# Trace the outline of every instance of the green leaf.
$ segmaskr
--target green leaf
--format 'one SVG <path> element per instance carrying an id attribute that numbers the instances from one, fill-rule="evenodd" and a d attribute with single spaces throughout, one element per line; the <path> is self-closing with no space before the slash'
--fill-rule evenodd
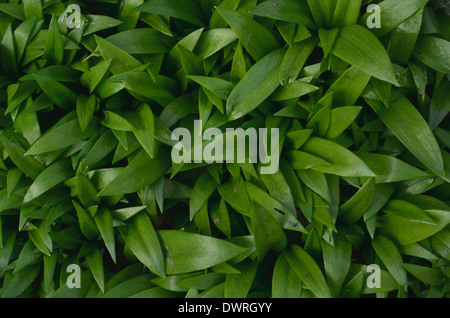
<path id="1" fill-rule="evenodd" d="M 39 0 L 23 0 L 22 2 L 25 15 L 26 19 L 29 19 L 35 17 L 39 20 L 43 18 L 42 5 L 41 1 Z"/>
<path id="2" fill-rule="evenodd" d="M 434 130 L 446 117 L 450 111 L 450 100 L 447 96 L 447 93 L 450 88 L 450 83 L 448 80 L 444 80 L 438 85 L 437 85 L 434 91 L 430 107 L 430 112 L 428 121 L 430 129 Z"/>
<path id="3" fill-rule="evenodd" d="M 379 3 L 381 24 L 379 28 L 375 28 L 371 30 L 376 36 L 380 38 L 396 28 L 398 26 L 405 21 L 423 7 L 430 0 L 386 0 Z M 369 11 L 363 16 L 361 18 L 359 22 L 362 25 L 366 25 L 366 24 L 373 12 Z"/>
<path id="4" fill-rule="evenodd" d="M 245 261 L 235 266 L 240 272 L 240 274 L 227 274 L 226 276 L 224 288 L 224 298 L 246 298 L 250 289 L 255 278 L 256 273 L 258 269 L 258 263 L 250 261 Z"/>
<path id="5" fill-rule="evenodd" d="M 94 220 L 96 224 L 102 238 L 108 251 L 111 256 L 112 260 L 116 263 L 116 248 L 112 217 L 110 211 L 106 208 L 100 208 L 96 215 L 95 214 Z"/>
<path id="6" fill-rule="evenodd" d="M 262 25 L 246 15 L 219 7 L 216 8 L 216 9 L 236 34 L 242 44 L 253 58 L 258 61 L 271 52 L 279 48 L 280 47 L 278 42 L 271 32 Z"/>
<path id="7" fill-rule="evenodd" d="M 447 280 L 447 279 L 444 275 L 439 269 L 426 267 L 413 264 L 403 264 L 403 265 L 407 271 L 424 283 L 428 285 L 435 286 L 440 286 L 444 284 Z"/>
<path id="8" fill-rule="evenodd" d="M 251 217 L 257 255 L 260 260 L 264 259 L 267 253 L 272 250 L 280 253 L 285 247 L 287 243 L 287 239 L 283 230 L 276 220 L 270 215 L 271 214 L 254 201 L 252 209 L 252 217 Z"/>
<path id="9" fill-rule="evenodd" d="M 140 212 L 127 221 L 127 226 L 119 228 L 124 239 L 130 249 L 137 258 L 151 271 L 160 277 L 165 278 L 165 262 L 159 239 L 149 218 L 144 212 Z"/>
<path id="10" fill-rule="evenodd" d="M 374 198 L 375 192 L 375 183 L 374 178 L 371 178 L 358 190 L 359 191 L 340 207 L 340 212 L 345 220 L 348 224 L 354 223 L 362 217 L 366 212 L 369 208 Z"/>
<path id="11" fill-rule="evenodd" d="M 229 120 L 236 120 L 246 115 L 257 107 L 268 97 L 274 92 L 279 85 L 278 76 L 278 69 L 284 54 L 284 50 L 280 49 L 269 54 L 256 63 L 246 74 L 242 80 L 238 83 L 232 91 L 227 101 L 227 113 L 229 116 Z"/>
<path id="12" fill-rule="evenodd" d="M 376 110 L 378 116 L 383 122 L 408 149 L 411 153 L 433 172 L 443 176 L 444 172 L 442 155 L 436 140 L 431 130 L 419 112 L 409 101 L 406 97 L 401 96 L 391 103 L 389 108 L 380 105 Z M 377 105 L 369 101 L 369 104 L 374 106 Z"/>
<path id="13" fill-rule="evenodd" d="M 339 294 L 345 280 L 350 269 L 352 252 L 352 248 L 351 244 L 344 239 L 337 237 L 334 241 L 334 247 L 323 241 L 321 245 L 323 250 L 324 264 L 325 271 L 327 280 L 331 293 L 334 297 L 338 297 Z"/>
<path id="14" fill-rule="evenodd" d="M 114 45 L 108 41 L 99 37 L 95 35 L 95 40 L 98 46 L 100 52 L 105 60 L 111 60 L 110 70 L 114 74 L 119 74 L 136 68 L 142 66 L 140 62 L 123 50 Z"/>
<path id="15" fill-rule="evenodd" d="M 419 223 L 423 223 L 432 225 L 436 225 L 431 217 L 428 216 L 423 210 L 411 203 L 401 200 L 392 200 L 382 209 L 385 213 L 403 217 L 413 222 Z"/>
<path id="16" fill-rule="evenodd" d="M 450 73 L 450 42 L 446 40 L 435 37 L 429 36 L 421 36 L 417 41 L 413 54 L 416 58 L 431 68 L 440 72 L 446 73 Z"/>
<path id="17" fill-rule="evenodd" d="M 364 176 L 371 177 L 376 176 L 364 162 L 350 151 L 331 141 L 311 136 L 305 144 L 302 149 L 306 152 L 322 159 L 330 163 L 330 166 L 317 166 L 312 169 L 320 172 L 338 175 L 348 177 L 360 177 Z"/>
<path id="18" fill-rule="evenodd" d="M 166 256 L 166 274 L 180 274 L 208 268 L 226 261 L 246 251 L 246 248 L 241 247 L 227 241 L 192 233 L 180 231 L 168 230 L 161 230 L 159 233 L 162 239 L 164 245 Z"/>
<path id="19" fill-rule="evenodd" d="M 215 29 L 212 29 L 203 33 L 198 42 L 195 48 L 195 52 L 201 60 L 205 60 L 214 54 L 220 51 L 228 45 L 232 43 L 238 39 L 237 35 L 232 29 L 224 28 L 219 28 Z"/>
<path id="20" fill-rule="evenodd" d="M 74 206 L 76 210 L 79 221 L 80 228 L 85 237 L 89 239 L 93 239 L 97 237 L 99 233 L 96 224 L 93 219 L 77 202 L 73 201 L 72 201 Z"/>
<path id="21" fill-rule="evenodd" d="M 71 165 L 67 160 L 63 160 L 55 163 L 51 165 L 41 172 L 34 182 L 29 188 L 24 198 L 24 203 L 30 202 L 61 183 L 68 179 L 73 175 L 73 171 Z"/>
<path id="22" fill-rule="evenodd" d="M 110 67 L 112 60 L 110 59 L 106 59 L 108 60 L 103 60 L 94 66 L 89 69 L 90 70 L 86 72 L 82 75 L 81 79 L 81 83 L 84 85 L 89 87 L 91 95 L 93 93 L 95 89 L 100 83 L 107 73 Z"/>
<path id="23" fill-rule="evenodd" d="M 167 53 L 171 50 L 165 39 L 160 33 L 153 29 L 147 28 L 139 29 L 129 30 L 115 34 L 105 39 L 108 40 L 107 41 L 121 49 L 130 54 L 150 54 Z"/>
<path id="24" fill-rule="evenodd" d="M 53 15 L 50 23 L 49 30 L 48 30 L 45 44 L 45 48 L 43 54 L 44 59 L 46 59 L 48 64 L 55 64 L 57 65 L 62 64 L 64 56 L 64 50 L 62 38 L 58 25 L 57 19 Z"/>
<path id="25" fill-rule="evenodd" d="M 77 106 L 76 104 L 77 110 L 78 120 L 79 120 L 81 131 L 84 132 L 88 126 L 88 125 L 92 119 L 95 109 L 96 111 L 97 103 L 97 99 L 95 95 L 87 96 L 83 95 L 79 95 L 77 99 Z"/>
<path id="26" fill-rule="evenodd" d="M 114 27 L 119 25 L 123 22 L 121 21 L 108 16 L 102 15 L 95 15 L 87 14 L 86 17 L 88 21 L 87 26 L 85 29 L 83 34 L 84 36 L 95 33 L 98 31 Z"/>
<path id="27" fill-rule="evenodd" d="M 35 180 L 39 175 L 45 168 L 41 163 L 32 157 L 28 156 L 25 156 L 25 150 L 18 145 L 12 142 L 7 138 L 3 135 L 0 135 L 0 141 L 7 152 L 10 158 L 19 169 L 26 175 Z"/>
<path id="28" fill-rule="evenodd" d="M 215 190 L 217 186 L 217 183 L 207 170 L 204 170 L 196 182 L 192 191 L 189 204 L 189 209 L 190 219 L 193 220 L 195 215 L 208 200 L 208 199 Z"/>
<path id="29" fill-rule="evenodd" d="M 81 132 L 79 121 L 74 119 L 53 127 L 41 136 L 30 148 L 24 155 L 36 155 L 64 149 L 89 138 L 95 133 L 97 120 L 94 116 L 90 121 L 85 131 Z"/>
<path id="30" fill-rule="evenodd" d="M 150 107 L 148 104 L 141 104 L 134 113 L 129 115 L 128 120 L 135 128 L 133 131 L 136 137 L 150 157 L 153 158 L 155 154 L 155 129 L 154 116 Z"/>
<path id="31" fill-rule="evenodd" d="M 308 7 L 304 1 L 288 0 L 276 1 L 278 0 L 270 0 L 264 2 L 260 4 L 254 9 L 250 11 L 254 15 L 266 17 L 278 20 L 296 23 L 304 25 L 309 28 L 315 29 L 316 27 L 311 15 L 311 13 Z"/>
<path id="32" fill-rule="evenodd" d="M 357 156 L 363 160 L 377 176 L 375 179 L 376 183 L 392 183 L 407 180 L 426 177 L 429 175 L 423 171 L 416 168 L 417 167 L 412 166 L 397 158 L 385 155 L 372 153 L 367 153 L 357 152 Z"/>
<path id="33" fill-rule="evenodd" d="M 401 255 L 398 250 L 394 243 L 387 238 L 383 236 L 376 236 L 374 240 L 372 241 L 372 245 L 377 254 L 398 284 L 402 287 L 405 292 L 407 291 L 408 285 L 407 277 L 406 272 L 403 266 L 403 261 Z"/>
<path id="34" fill-rule="evenodd" d="M 288 261 L 290 265 L 303 282 L 305 286 L 307 286 L 316 297 L 321 298 L 330 298 L 332 297 L 328 286 L 324 276 L 317 264 L 311 256 L 302 248 L 296 245 L 292 245 L 290 249 L 286 251 L 286 256 Z"/>
<path id="35" fill-rule="evenodd" d="M 331 119 L 330 126 L 326 134 L 326 139 L 335 139 L 344 132 L 347 128 L 349 126 L 353 123 L 361 111 L 362 107 L 349 106 L 343 107 L 335 108 L 331 110 Z"/>
<path id="36" fill-rule="evenodd" d="M 410 58 L 416 43 L 422 25 L 423 13 L 422 9 L 416 13 L 412 16 L 406 20 L 397 27 L 393 31 L 390 39 L 388 48 L 388 52 L 393 62 L 400 64 L 405 64 Z"/>
<path id="37" fill-rule="evenodd" d="M 435 210 L 425 210 L 428 216 L 433 220 L 435 224 L 428 224 L 421 222 L 419 223 L 411 219 L 393 214 L 387 214 L 379 218 L 380 226 L 379 233 L 385 236 L 391 237 L 393 239 L 400 245 L 406 245 L 421 241 L 437 233 L 447 226 L 450 222 L 450 215 L 449 211 Z"/>
<path id="38" fill-rule="evenodd" d="M 290 210 L 293 215 L 296 215 L 296 213 L 293 196 L 284 176 L 282 172 L 279 170 L 274 174 L 262 174 L 261 177 L 262 180 L 268 189 L 271 196 L 277 200 Z"/>
<path id="39" fill-rule="evenodd" d="M 284 56 L 279 69 L 279 81 L 281 85 L 292 85 L 296 80 L 306 62 L 313 51 L 316 45 L 317 41 L 313 38 L 293 44 L 293 46 L 288 48 Z"/>
<path id="40" fill-rule="evenodd" d="M 4 35 L 0 44 L 0 61 L 3 68 L 6 72 L 14 76 L 18 76 L 18 72 L 16 58 L 16 50 L 14 44 L 14 36 L 12 30 L 11 25 L 9 25 Z"/>
<path id="41" fill-rule="evenodd" d="M 302 294 L 302 288 L 303 284 L 300 278 L 292 268 L 289 263 L 284 252 L 278 258 L 274 268 L 272 279 L 272 298 L 301 298 Z"/>
<path id="42" fill-rule="evenodd" d="M 351 25 L 341 29 L 332 48 L 332 54 L 338 57 L 348 63 L 355 66 L 370 75 L 379 79 L 390 83 L 396 86 L 399 86 L 399 84 L 389 57 L 385 49 L 376 37 L 366 29 L 358 25 Z"/>
<path id="43" fill-rule="evenodd" d="M 52 256 L 51 255 L 53 248 L 53 243 L 51 237 L 49 236 L 48 229 L 44 228 L 41 224 L 37 229 L 33 230 L 28 233 L 30 239 L 37 248 L 43 253 L 48 256 Z"/>
<path id="44" fill-rule="evenodd" d="M 102 292 L 103 294 L 104 292 L 104 273 L 102 256 L 100 251 L 96 249 L 90 254 L 86 256 L 86 261 L 93 276 L 98 286 Z"/>
<path id="45" fill-rule="evenodd" d="M 37 264 L 27 268 L 20 271 L 16 273 L 12 276 L 11 280 L 2 293 L 1 298 L 15 298 L 19 296 L 34 282 L 38 275 L 40 271 L 40 265 Z"/>
<path id="46" fill-rule="evenodd" d="M 135 9 L 137 11 L 157 14 L 165 16 L 169 16 L 175 18 L 181 19 L 197 26 L 203 26 L 200 8 L 192 0 L 188 0 L 181 2 L 174 0 L 150 0 Z"/>
<path id="47" fill-rule="evenodd" d="M 44 92 L 50 99 L 53 103 L 57 105 L 66 110 L 72 109 L 72 105 L 76 103 L 77 97 L 73 91 L 66 86 L 54 80 L 38 74 L 32 74 L 36 81 Z"/>
<path id="48" fill-rule="evenodd" d="M 142 150 L 131 161 L 126 168 L 121 171 L 115 178 L 109 181 L 100 192 L 98 196 L 108 196 L 120 194 L 132 193 L 140 190 L 141 187 L 152 184 L 158 180 L 168 169 L 170 165 L 167 155 L 161 152 L 154 159 L 150 158 L 146 151 Z M 152 169 L 148 169 L 148 167 L 152 167 Z"/>

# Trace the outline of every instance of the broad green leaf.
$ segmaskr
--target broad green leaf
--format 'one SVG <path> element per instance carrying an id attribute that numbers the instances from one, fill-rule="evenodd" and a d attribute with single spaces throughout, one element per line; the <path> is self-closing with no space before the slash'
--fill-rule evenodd
<path id="1" fill-rule="evenodd" d="M 450 240 L 449 242 L 450 235 L 450 231 L 446 230 L 442 230 L 431 238 L 431 244 L 433 248 L 434 251 L 439 255 L 443 257 L 448 260 L 450 259 Z"/>
<path id="2" fill-rule="evenodd" d="M 143 65 L 137 60 L 126 52 L 110 42 L 95 35 L 95 39 L 98 46 L 100 52 L 105 60 L 111 60 L 110 70 L 113 74 L 117 74 L 132 70 Z"/>
<path id="3" fill-rule="evenodd" d="M 104 126 L 114 130 L 123 131 L 132 131 L 136 130 L 136 128 L 124 118 L 121 116 L 113 112 L 109 111 L 105 111 L 105 119 L 101 120 L 100 123 Z"/>
<path id="4" fill-rule="evenodd" d="M 296 245 L 292 245 L 290 249 L 286 251 L 286 256 L 289 263 L 299 277 L 303 281 L 304 285 L 308 287 L 315 296 L 319 298 L 331 298 L 332 296 L 324 276 L 319 267 L 312 257 L 302 248 Z"/>
<path id="5" fill-rule="evenodd" d="M 110 211 L 106 208 L 102 208 L 95 214 L 94 220 L 96 224 L 102 238 L 108 251 L 111 256 L 112 260 L 116 263 L 116 248 L 112 217 Z"/>
<path id="6" fill-rule="evenodd" d="M 153 226 L 148 216 L 144 212 L 140 212 L 127 221 L 127 227 L 120 227 L 121 234 L 130 249 L 137 258 L 154 273 L 160 277 L 165 278 L 165 267 L 164 258 L 160 243 Z"/>
<path id="7" fill-rule="evenodd" d="M 105 59 L 107 60 L 103 60 L 94 66 L 89 69 L 90 70 L 86 72 L 82 75 L 81 79 L 81 83 L 89 87 L 91 95 L 93 93 L 95 89 L 100 83 L 107 73 L 111 64 L 112 60 L 110 59 Z"/>
<path id="8" fill-rule="evenodd" d="M 379 41 L 370 31 L 358 25 L 351 25 L 341 29 L 332 48 L 332 54 L 372 76 L 387 82 L 399 87 L 399 84 L 392 65 L 388 55 L 382 44 Z"/>
<path id="9" fill-rule="evenodd" d="M 227 241 L 192 233 L 172 230 L 162 230 L 158 232 L 163 242 L 166 256 L 166 274 L 180 274 L 208 268 L 226 261 L 246 251 L 246 248 L 241 247 Z"/>
<path id="10" fill-rule="evenodd" d="M 228 181 L 218 186 L 217 189 L 222 198 L 234 209 L 242 214 L 247 216 L 251 216 L 250 211 L 251 207 L 251 203 L 245 182 L 241 179 L 230 178 Z"/>
<path id="11" fill-rule="evenodd" d="M 48 29 L 45 45 L 45 49 L 43 53 L 44 60 L 45 58 L 48 64 L 62 64 L 63 59 L 64 55 L 62 37 L 58 25 L 57 19 L 53 15 L 50 22 L 49 31 Z"/>
<path id="12" fill-rule="evenodd" d="M 406 291 L 408 287 L 408 284 L 406 272 L 403 266 L 403 261 L 401 255 L 398 250 L 394 243 L 387 238 L 383 236 L 376 236 L 374 240 L 372 241 L 372 245 L 377 254 L 398 284 Z"/>
<path id="13" fill-rule="evenodd" d="M 443 161 L 441 153 L 434 135 L 422 116 L 406 97 L 401 96 L 391 103 L 389 108 L 369 102 L 376 107 L 376 111 L 378 116 L 384 123 L 407 148 L 418 159 L 428 168 L 432 171 L 440 175 L 444 175 L 443 166 Z"/>
<path id="14" fill-rule="evenodd" d="M 390 237 L 396 241 L 399 245 L 405 245 L 415 243 L 423 240 L 437 233 L 447 226 L 450 222 L 450 215 L 449 211 L 435 210 L 425 210 L 429 217 L 433 220 L 435 224 L 419 223 L 404 217 L 393 214 L 386 214 L 379 218 L 380 226 L 379 233 L 385 236 Z"/>
<path id="15" fill-rule="evenodd" d="M 42 5 L 41 1 L 39 0 L 23 0 L 22 2 L 25 15 L 26 19 L 31 19 L 29 18 L 35 17 L 39 20 L 43 18 Z"/>
<path id="16" fill-rule="evenodd" d="M 406 201 L 400 200 L 392 200 L 382 209 L 385 213 L 403 217 L 409 220 L 414 222 L 427 224 L 436 225 L 431 217 L 430 217 L 421 209 L 413 204 Z"/>
<path id="17" fill-rule="evenodd" d="M 223 49 L 223 48 L 237 40 L 238 38 L 236 34 L 232 29 L 224 28 L 219 28 L 215 29 L 212 29 L 203 33 L 198 42 L 194 51 L 200 59 L 204 60 Z"/>
<path id="18" fill-rule="evenodd" d="M 450 81 L 444 80 L 438 85 L 437 85 L 433 93 L 432 99 L 430 107 L 430 112 L 428 122 L 431 129 L 434 130 L 446 117 L 450 111 L 450 101 L 447 96 L 448 91 L 450 88 Z"/>
<path id="19" fill-rule="evenodd" d="M 360 177 L 364 176 L 371 177 L 376 176 L 364 162 L 350 151 L 331 141 L 311 136 L 305 144 L 302 149 L 308 153 L 323 159 L 329 163 L 329 166 L 315 166 L 313 169 L 319 172 L 328 173 L 348 177 Z"/>
<path id="20" fill-rule="evenodd" d="M 130 30 L 118 33 L 106 38 L 107 41 L 121 49 L 130 54 L 148 54 L 167 53 L 171 50 L 169 46 L 164 39 L 165 39 L 160 33 L 153 29 L 147 28 L 138 29 Z"/>
<path id="21" fill-rule="evenodd" d="M 97 238 L 99 233 L 95 222 L 89 213 L 85 211 L 86 210 L 77 203 L 78 202 L 72 201 L 77 213 L 78 218 L 81 231 L 82 231 L 86 238 L 91 239 Z"/>
<path id="22" fill-rule="evenodd" d="M 122 23 L 121 21 L 108 16 L 102 15 L 95 15 L 87 14 L 86 17 L 88 22 L 83 34 L 84 36 L 95 33 L 98 31 L 114 27 L 119 25 Z"/>
<path id="23" fill-rule="evenodd" d="M 416 13 L 412 16 L 396 27 L 392 33 L 389 44 L 388 49 L 387 49 L 392 61 L 398 64 L 403 64 L 407 62 L 410 58 L 416 43 L 422 25 L 423 13 L 422 9 Z"/>
<path id="24" fill-rule="evenodd" d="M 18 145 L 12 142 L 7 138 L 3 135 L 0 135 L 0 141 L 7 152 L 9 156 L 16 166 L 26 175 L 33 179 L 36 179 L 40 173 L 46 168 L 38 161 L 32 157 L 28 156 L 25 156 L 25 150 Z"/>
<path id="25" fill-rule="evenodd" d="M 240 274 L 227 274 L 226 276 L 224 288 L 224 298 L 246 298 L 255 278 L 256 273 L 258 269 L 259 263 L 250 261 L 245 261 L 235 266 L 240 272 Z"/>
<path id="26" fill-rule="evenodd" d="M 269 194 L 253 184 L 249 182 L 245 182 L 249 197 L 251 200 L 258 203 L 270 213 L 284 229 L 307 233 L 307 232 L 303 226 L 296 217 L 292 215 L 288 209 L 278 201 L 270 196 Z"/>
<path id="27" fill-rule="evenodd" d="M 93 276 L 97 283 L 97 284 L 102 292 L 104 293 L 104 273 L 102 255 L 100 251 L 95 249 L 92 253 L 86 256 L 86 261 Z"/>
<path id="28" fill-rule="evenodd" d="M 127 118 L 130 122 L 135 128 L 133 132 L 140 143 L 145 150 L 149 155 L 152 159 L 155 155 L 155 125 L 153 112 L 148 104 L 141 104 L 134 113 L 129 115 Z"/>
<path id="29" fill-rule="evenodd" d="M 439 269 L 426 267 L 413 264 L 406 264 L 402 264 L 408 272 L 424 283 L 428 285 L 435 286 L 440 286 L 444 284 L 447 280 L 447 279 L 444 275 Z"/>
<path id="30" fill-rule="evenodd" d="M 66 122 L 52 128 L 42 135 L 31 147 L 24 155 L 36 155 L 64 149 L 89 138 L 95 133 L 97 120 L 93 116 L 84 132 L 81 131 L 79 121 L 75 119 Z"/>
<path id="31" fill-rule="evenodd" d="M 255 241 L 256 251 L 259 259 L 262 260 L 270 250 L 281 252 L 285 247 L 287 243 L 287 239 L 283 230 L 276 220 L 265 209 L 255 202 L 254 201 L 252 209 L 252 217 L 251 215 L 253 232 Z"/>
<path id="32" fill-rule="evenodd" d="M 346 128 L 352 124 L 363 108 L 361 107 L 352 106 L 343 107 L 335 108 L 331 110 L 331 117 L 330 126 L 326 134 L 326 139 L 334 139 L 338 137 L 344 132 Z"/>
<path id="33" fill-rule="evenodd" d="M 248 71 L 244 77 L 235 87 L 232 91 L 227 101 L 227 112 L 230 120 L 239 119 L 256 108 L 268 97 L 274 92 L 279 85 L 278 76 L 278 70 L 285 51 L 281 49 L 273 52 L 267 55 L 259 61 Z"/>
<path id="34" fill-rule="evenodd" d="M 192 0 L 188 0 L 180 2 L 176 0 L 150 0 L 135 9 L 137 11 L 157 14 L 165 16 L 168 16 L 186 21 L 191 23 L 197 26 L 203 26 L 200 8 Z"/>
<path id="35" fill-rule="evenodd" d="M 77 97 L 75 93 L 70 89 L 66 86 L 52 79 L 47 78 L 37 74 L 33 74 L 33 76 L 40 87 L 53 103 L 59 106 L 65 110 L 70 110 L 74 107 L 72 105 L 76 103 Z"/>
<path id="36" fill-rule="evenodd" d="M 77 99 L 77 104 L 76 106 L 77 110 L 78 120 L 80 124 L 81 131 L 84 132 L 88 126 L 88 125 L 92 118 L 97 106 L 97 99 L 95 95 L 87 96 L 83 95 L 79 95 Z"/>
<path id="37" fill-rule="evenodd" d="M 201 174 L 196 182 L 192 191 L 190 200 L 189 205 L 189 210 L 190 218 L 192 221 L 194 217 L 201 208 L 208 200 L 208 199 L 215 190 L 217 185 L 216 181 L 214 179 L 207 170 L 204 170 L 202 174 Z"/>
<path id="38" fill-rule="evenodd" d="M 48 256 L 51 256 L 51 254 L 53 250 L 53 242 L 50 236 L 49 237 L 48 229 L 44 228 L 41 224 L 37 229 L 33 230 L 28 233 L 30 239 L 37 248 L 43 253 Z"/>
<path id="39" fill-rule="evenodd" d="M 324 261 L 324 266 L 327 280 L 331 293 L 334 298 L 338 296 L 349 271 L 351 263 L 352 249 L 351 244 L 342 238 L 339 237 L 334 240 L 334 247 L 323 241 L 322 242 L 322 246 Z"/>
<path id="40" fill-rule="evenodd" d="M 11 25 L 9 25 L 4 35 L 0 44 L 0 55 L 1 53 L 0 60 L 1 64 L 4 70 L 14 76 L 18 76 L 18 72 L 16 58 L 16 50 L 14 44 L 14 36 L 12 30 Z"/>
<path id="41" fill-rule="evenodd" d="M 381 23 L 380 28 L 375 28 L 371 30 L 376 36 L 380 38 L 396 28 L 398 26 L 405 21 L 423 7 L 430 0 L 386 0 L 379 3 L 379 8 Z M 371 10 L 361 17 L 359 23 L 366 26 L 367 22 L 371 20 L 370 16 L 374 13 Z"/>
<path id="42" fill-rule="evenodd" d="M 292 268 L 289 263 L 284 252 L 278 258 L 274 268 L 272 279 L 272 298 L 300 298 L 302 295 L 302 288 L 303 284 L 300 278 Z"/>
<path id="43" fill-rule="evenodd" d="M 316 27 L 314 22 L 310 11 L 307 4 L 303 1 L 289 0 L 276 1 L 278 0 L 270 0 L 262 3 L 258 5 L 255 9 L 251 10 L 251 13 L 255 15 L 260 16 L 266 17 L 278 20 L 296 23 L 304 25 L 309 28 L 315 29 Z"/>
<path id="44" fill-rule="evenodd" d="M 431 36 L 421 36 L 417 41 L 416 45 L 414 49 L 413 54 L 416 58 L 428 66 L 437 71 L 445 73 L 450 73 L 450 42 L 446 40 L 439 38 Z"/>
<path id="45" fill-rule="evenodd" d="M 55 163 L 43 170 L 29 188 L 24 198 L 24 203 L 30 202 L 61 183 L 68 179 L 73 175 L 73 171 L 71 165 L 67 160 L 63 160 Z"/>
<path id="46" fill-rule="evenodd" d="M 225 274 L 221 273 L 208 273 L 200 275 L 189 278 L 185 278 L 177 283 L 178 286 L 192 289 L 196 289 L 205 290 L 213 287 L 225 281 Z"/>
<path id="47" fill-rule="evenodd" d="M 21 295 L 34 281 L 37 277 L 40 271 L 40 265 L 37 264 L 30 267 L 28 267 L 16 273 L 12 276 L 11 280 L 2 293 L 1 298 L 15 298 Z"/>
<path id="48" fill-rule="evenodd" d="M 281 85 L 292 85 L 296 80 L 307 60 L 313 51 L 317 42 L 314 38 L 313 38 L 293 44 L 293 46 L 288 48 L 284 56 L 279 69 L 279 81 Z"/>
<path id="49" fill-rule="evenodd" d="M 427 173 L 412 166 L 397 158 L 390 156 L 379 154 L 371 153 L 367 153 L 357 152 L 358 157 L 362 159 L 377 176 L 375 180 L 377 184 L 378 183 L 390 183 L 413 179 L 427 177 L 428 175 Z"/>
<path id="50" fill-rule="evenodd" d="M 262 25 L 246 15 L 219 7 L 215 8 L 221 15 L 236 34 L 242 44 L 253 58 L 258 61 L 271 52 L 279 48 L 280 47 L 278 42 L 271 32 Z"/>
<path id="51" fill-rule="evenodd" d="M 158 180 L 168 169 L 170 165 L 170 162 L 167 157 L 163 152 L 159 152 L 158 156 L 152 159 L 143 149 L 131 161 L 126 168 L 121 171 L 117 176 L 106 184 L 104 188 L 100 191 L 99 196 L 108 196 L 120 194 L 132 193 L 140 190 L 141 187 L 152 184 Z M 149 167 L 153 167 L 150 170 Z"/>

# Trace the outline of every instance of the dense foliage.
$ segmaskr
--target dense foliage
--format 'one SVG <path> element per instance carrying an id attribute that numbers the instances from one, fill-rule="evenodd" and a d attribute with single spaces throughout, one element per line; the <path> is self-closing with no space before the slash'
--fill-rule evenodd
<path id="1" fill-rule="evenodd" d="M 450 293 L 450 130 L 450 22 L 448 1 L 408 0 L 95 0 L 83 1 L 37 0 L 0 0 L 0 297 L 367 297 L 447 297 Z M 261 163 L 174 163 L 171 158 L 174 128 L 194 129 L 194 120 L 201 120 L 203 130 L 210 128 L 279 128 L 280 137 L 280 170 L 274 174 L 260 174 Z M 67 284 L 77 273 L 72 264 L 81 267 L 80 289 Z M 368 4 L 379 4 L 373 11 L 366 12 Z M 75 11 L 73 4 L 81 8 L 80 22 Z"/>

